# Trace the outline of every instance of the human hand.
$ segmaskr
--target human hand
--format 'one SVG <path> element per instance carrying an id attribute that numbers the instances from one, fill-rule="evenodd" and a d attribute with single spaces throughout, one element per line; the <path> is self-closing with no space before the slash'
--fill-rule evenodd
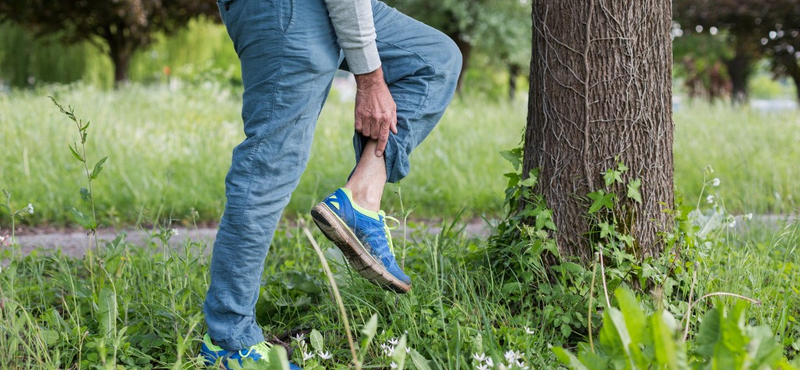
<path id="1" fill-rule="evenodd" d="M 390 131 L 397 134 L 397 127 L 396 104 L 383 78 L 382 67 L 367 74 L 355 75 L 357 86 L 355 105 L 355 131 L 365 136 L 378 141 L 375 156 L 382 156 L 387 143 Z"/>

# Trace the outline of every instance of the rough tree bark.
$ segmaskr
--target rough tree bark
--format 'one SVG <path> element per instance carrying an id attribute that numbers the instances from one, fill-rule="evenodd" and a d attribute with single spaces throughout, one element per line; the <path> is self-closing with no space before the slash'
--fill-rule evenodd
<path id="1" fill-rule="evenodd" d="M 523 173 L 539 168 L 539 180 L 536 190 L 554 211 L 554 220 L 558 230 L 555 236 L 561 253 L 589 260 L 593 254 L 588 239 L 591 226 L 586 214 L 590 203 L 586 195 L 605 186 L 600 172 L 614 167 L 620 161 L 630 168 L 622 177 L 626 181 L 641 179 L 641 204 L 627 198 L 624 185 L 613 188 L 623 203 L 616 211 L 623 231 L 635 237 L 634 253 L 640 258 L 658 254 L 664 248 L 659 233 L 671 229 L 671 217 L 662 211 L 674 205 L 672 144 L 673 138 L 671 75 L 672 62 L 670 33 L 671 21 L 671 0 L 533 0 L 533 30 L 528 121 L 525 136 Z"/>

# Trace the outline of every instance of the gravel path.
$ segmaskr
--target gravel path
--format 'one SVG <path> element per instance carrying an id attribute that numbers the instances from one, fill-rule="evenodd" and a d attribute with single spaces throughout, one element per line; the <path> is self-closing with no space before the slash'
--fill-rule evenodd
<path id="1" fill-rule="evenodd" d="M 52 250 L 60 248 L 64 255 L 75 257 L 82 257 L 89 246 L 90 239 L 85 232 L 73 230 L 40 230 L 34 229 L 24 231 L 16 237 L 18 243 L 21 247 L 22 254 L 26 255 L 37 249 Z M 190 228 L 176 228 L 178 234 L 170 238 L 170 245 L 174 247 L 180 246 L 188 240 L 197 241 L 212 245 L 218 228 L 214 227 Z M 150 230 L 127 229 L 123 230 L 104 229 L 97 232 L 100 245 L 114 240 L 121 230 L 127 233 L 126 242 L 135 245 L 143 245 L 150 241 L 160 243 Z M 483 219 L 473 219 L 465 227 L 464 234 L 470 237 L 488 237 L 491 229 Z M 429 233 L 434 234 L 441 232 L 440 222 L 428 221 L 419 222 L 415 220 L 416 224 L 430 225 L 422 228 Z M 392 233 L 397 237 L 402 237 L 402 229 L 397 229 Z M 211 247 L 205 250 L 210 251 Z"/>
<path id="2" fill-rule="evenodd" d="M 17 241 L 21 248 L 22 253 L 26 255 L 35 249 L 53 250 L 60 248 L 64 255 L 79 257 L 83 256 L 89 246 L 89 239 L 85 232 L 72 230 L 56 230 L 48 229 L 40 230 L 34 229 L 25 231 L 17 237 Z M 188 228 L 176 228 L 178 234 L 171 238 L 170 245 L 174 247 L 180 246 L 189 239 L 212 245 L 218 228 L 214 227 Z M 749 223 L 738 222 L 736 228 L 741 231 L 746 231 L 753 226 L 764 224 L 777 229 L 788 222 L 796 222 L 800 217 L 796 215 L 762 215 L 754 217 Z M 468 237 L 487 238 L 491 232 L 491 227 L 483 219 L 477 218 L 467 222 L 463 233 Z M 127 229 L 126 241 L 134 245 L 143 245 L 150 241 L 158 242 L 149 230 Z M 418 228 L 432 234 L 441 232 L 441 222 L 414 220 L 417 225 L 426 225 Z M 120 232 L 110 229 L 103 229 L 98 232 L 99 240 L 101 244 L 112 241 Z M 398 229 L 393 232 L 396 238 L 402 236 L 402 230 Z M 412 232 L 417 230 L 408 230 Z"/>

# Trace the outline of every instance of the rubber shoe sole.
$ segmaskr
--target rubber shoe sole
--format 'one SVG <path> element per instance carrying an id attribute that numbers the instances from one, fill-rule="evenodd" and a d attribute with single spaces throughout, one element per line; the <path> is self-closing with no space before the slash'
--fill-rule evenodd
<path id="1" fill-rule="evenodd" d="M 397 293 L 406 293 L 410 290 L 411 286 L 402 282 L 387 271 L 385 267 L 371 255 L 350 229 L 326 204 L 320 203 L 312 208 L 311 215 L 315 223 L 326 237 L 334 243 L 342 252 L 352 267 L 363 277 L 374 284 Z"/>

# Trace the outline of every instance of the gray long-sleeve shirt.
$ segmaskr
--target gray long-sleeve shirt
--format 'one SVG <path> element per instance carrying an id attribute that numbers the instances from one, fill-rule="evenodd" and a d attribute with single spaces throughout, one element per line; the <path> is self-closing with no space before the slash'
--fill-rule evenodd
<path id="1" fill-rule="evenodd" d="M 332 23 L 340 46 L 344 52 L 350 71 L 354 74 L 362 74 L 372 72 L 381 66 L 376 43 L 376 35 L 371 2 L 370 0 L 325 0 Z"/>

